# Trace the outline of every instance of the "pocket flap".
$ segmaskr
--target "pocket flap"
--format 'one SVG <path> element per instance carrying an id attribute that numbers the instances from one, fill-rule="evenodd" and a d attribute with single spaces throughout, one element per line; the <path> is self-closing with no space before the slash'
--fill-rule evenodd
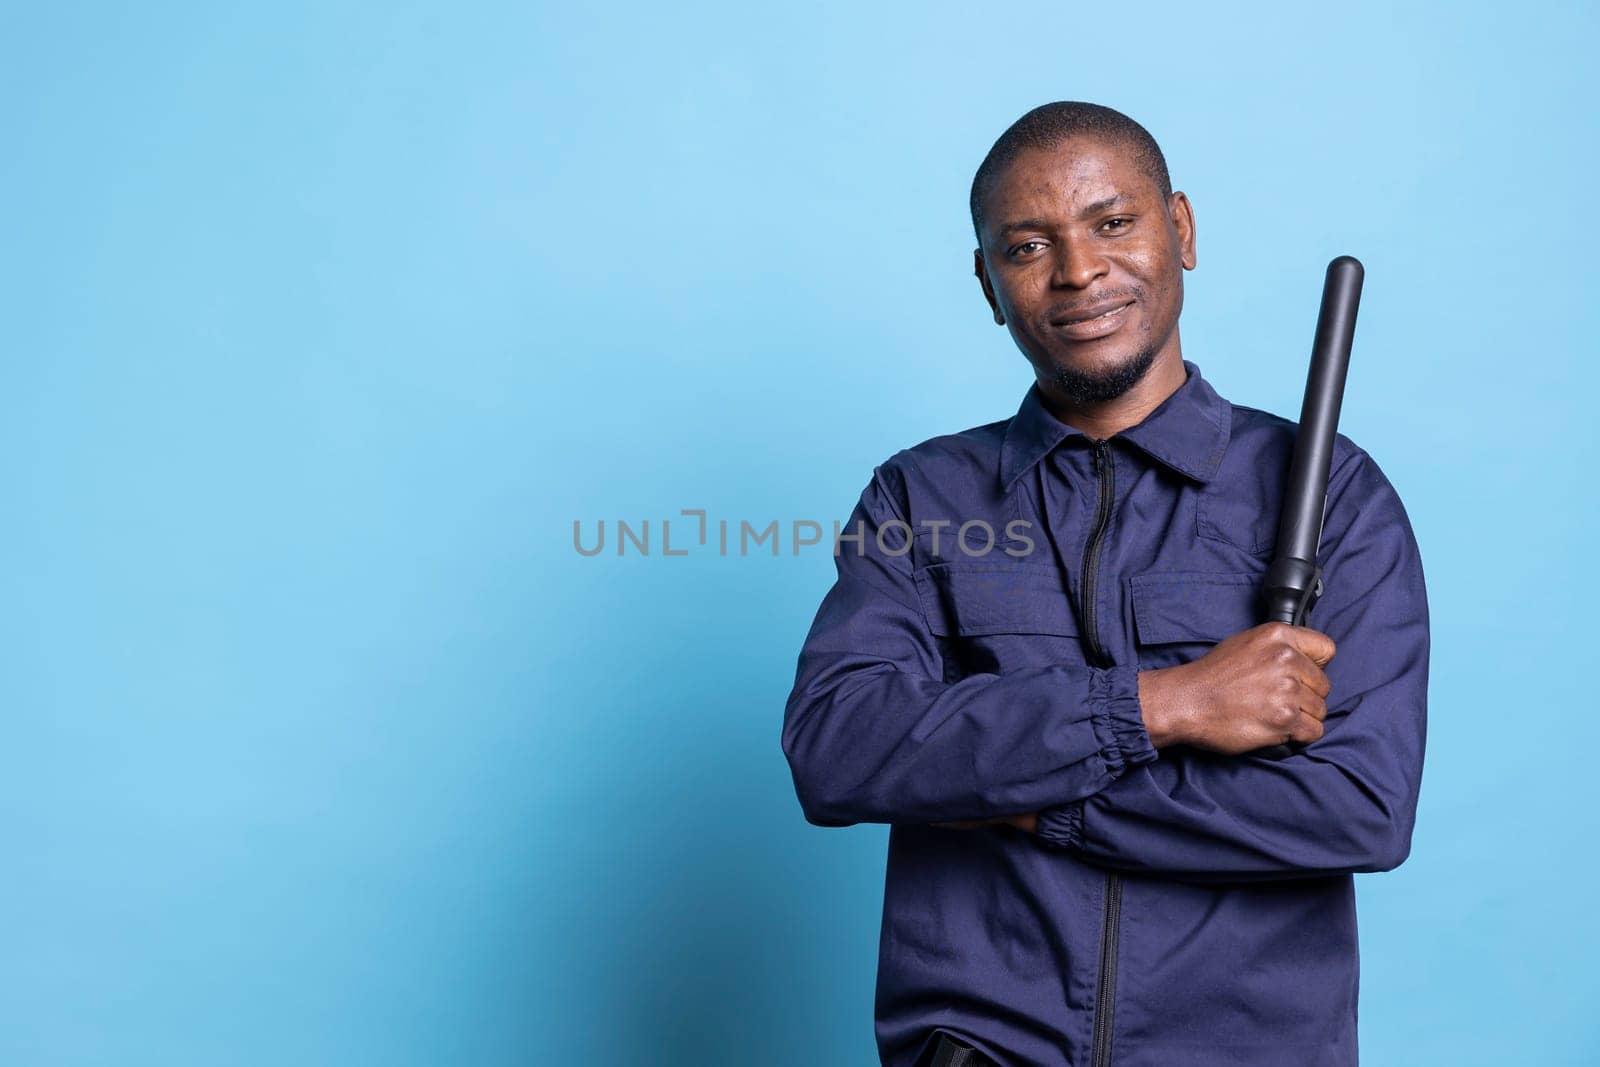
<path id="1" fill-rule="evenodd" d="M 941 636 L 976 636 L 1015 633 L 1030 633 L 1075 636 L 1078 632 L 1068 592 L 1057 568 L 1030 563 L 960 562 L 934 564 L 915 573 L 925 615 L 934 634 Z"/>
<path id="2" fill-rule="evenodd" d="M 1265 576 L 1254 573 L 1167 572 L 1138 575 L 1129 579 L 1137 639 L 1142 644 L 1218 641 L 1265 621 L 1259 592 Z"/>

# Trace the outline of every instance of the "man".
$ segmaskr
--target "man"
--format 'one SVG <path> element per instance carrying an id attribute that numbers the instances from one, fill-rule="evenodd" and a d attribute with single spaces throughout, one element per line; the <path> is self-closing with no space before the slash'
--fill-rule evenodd
<path id="1" fill-rule="evenodd" d="M 1333 455 L 1321 550 L 1326 586 L 1305 627 L 1261 623 L 1259 592 L 1271 554 L 1295 432 L 1292 422 L 1223 400 L 1180 353 L 1181 272 L 1196 267 L 1194 209 L 1170 184 L 1161 149 L 1140 125 L 1107 107 L 1061 102 L 1031 110 L 999 138 L 972 183 L 976 273 L 989 305 L 1036 373 L 1016 416 L 902 450 L 876 469 L 838 542 L 837 573 L 802 650 L 781 736 L 806 819 L 819 826 L 891 823 L 876 1002 L 876 1038 L 883 1063 L 910 1066 L 970 1045 L 972 1063 L 1138 1067 L 1357 1064 L 1358 952 L 1353 873 L 1392 870 L 1408 856 L 1424 756 L 1429 619 L 1418 548 L 1400 499 L 1373 459 L 1341 434 Z M 1260 751 L 1287 741 L 1305 744 L 1279 760 Z"/>

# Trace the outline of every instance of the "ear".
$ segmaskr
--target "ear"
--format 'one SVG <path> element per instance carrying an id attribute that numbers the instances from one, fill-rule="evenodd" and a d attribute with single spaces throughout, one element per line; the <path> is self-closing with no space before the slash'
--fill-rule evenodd
<path id="1" fill-rule="evenodd" d="M 1169 201 L 1169 210 L 1179 238 L 1180 256 L 1183 268 L 1187 270 L 1194 270 L 1197 264 L 1195 223 L 1192 206 L 1184 193 L 1176 190 Z"/>
<path id="2" fill-rule="evenodd" d="M 974 252 L 974 272 L 978 279 L 984 295 L 991 309 L 997 325 L 1004 325 L 1005 319 L 996 299 L 988 276 L 981 248 L 976 248 Z"/>

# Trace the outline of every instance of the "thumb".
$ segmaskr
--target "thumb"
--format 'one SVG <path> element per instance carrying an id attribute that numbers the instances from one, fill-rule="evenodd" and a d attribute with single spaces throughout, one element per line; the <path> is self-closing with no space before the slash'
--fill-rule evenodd
<path id="1" fill-rule="evenodd" d="M 1325 634 L 1309 627 L 1299 626 L 1290 626 L 1291 641 L 1296 648 L 1320 667 L 1324 667 L 1332 659 L 1336 652 L 1336 643 Z"/>

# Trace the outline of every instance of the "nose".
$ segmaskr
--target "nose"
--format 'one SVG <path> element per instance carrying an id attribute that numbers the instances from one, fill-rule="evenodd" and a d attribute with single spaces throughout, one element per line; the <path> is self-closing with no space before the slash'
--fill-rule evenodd
<path id="1" fill-rule="evenodd" d="M 1099 254 L 1089 241 L 1064 239 L 1057 242 L 1052 284 L 1058 287 L 1083 289 L 1108 273 L 1109 265 L 1105 258 Z"/>

